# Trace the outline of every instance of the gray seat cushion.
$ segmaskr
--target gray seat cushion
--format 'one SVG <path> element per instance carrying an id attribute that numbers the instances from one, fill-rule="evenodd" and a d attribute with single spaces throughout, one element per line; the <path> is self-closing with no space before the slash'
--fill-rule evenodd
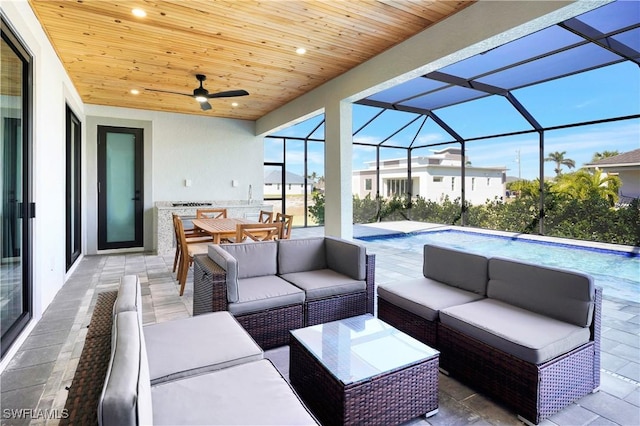
<path id="1" fill-rule="evenodd" d="M 592 278 L 586 274 L 536 265 L 514 260 L 498 258 L 490 258 L 489 263 L 489 271 L 488 296 L 522 308 L 582 327 L 590 326 L 592 320 L 595 301 L 595 289 Z"/>
<path id="2" fill-rule="evenodd" d="M 142 325 L 137 312 L 131 311 L 118 313 L 114 319 L 112 335 L 112 348 L 110 361 L 101 396 L 98 405 L 98 424 L 103 425 L 118 425 L 129 426 L 141 424 L 150 424 L 153 416 L 152 411 L 150 376 L 144 339 L 142 333 Z"/>
<path id="3" fill-rule="evenodd" d="M 393 283 L 379 285 L 377 291 L 379 297 L 396 306 L 430 321 L 436 321 L 439 316 L 439 311 L 446 308 L 471 302 L 482 299 L 484 297 L 474 292 L 467 291 L 427 278 L 418 278 L 416 279 Z"/>
<path id="4" fill-rule="evenodd" d="M 366 290 L 366 281 L 356 280 L 348 276 L 339 273 L 330 269 L 321 269 L 304 272 L 291 273 L 282 275 L 280 277 L 305 291 L 307 301 L 319 299 Z"/>
<path id="5" fill-rule="evenodd" d="M 423 275 L 428 278 L 484 296 L 486 296 L 488 276 L 488 258 L 484 256 L 470 253 L 454 249 L 431 245 L 428 244 L 424 246 L 423 255 Z"/>
<path id="6" fill-rule="evenodd" d="M 313 425 L 317 424 L 285 380 L 268 360 L 262 360 L 236 366 L 197 376 L 190 377 L 157 385 L 151 389 L 154 403 L 153 423 L 159 425 L 194 425 L 198 424 L 217 425 Z"/>
<path id="7" fill-rule="evenodd" d="M 444 324 L 465 334 L 530 363 L 539 364 L 554 358 L 570 351 L 589 341 L 590 337 L 590 330 L 586 327 L 581 327 L 564 322 L 493 299 L 486 299 L 440 310 L 440 321 Z"/>
<path id="8" fill-rule="evenodd" d="M 158 383 L 227 367 L 263 358 L 263 351 L 230 313 L 224 311 L 212 313 L 145 326 L 143 330 L 147 348 L 151 383 L 153 385 Z"/>
<path id="9" fill-rule="evenodd" d="M 275 275 L 238 279 L 238 289 L 239 295 L 238 302 L 228 304 L 228 310 L 235 315 L 242 315 L 291 305 L 304 303 L 305 297 L 305 292 Z"/>

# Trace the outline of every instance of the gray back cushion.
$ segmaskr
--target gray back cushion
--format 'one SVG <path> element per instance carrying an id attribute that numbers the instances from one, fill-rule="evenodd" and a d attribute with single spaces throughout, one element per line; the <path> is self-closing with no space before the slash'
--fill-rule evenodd
<path id="1" fill-rule="evenodd" d="M 323 269 L 327 269 L 327 262 L 325 252 L 325 237 L 298 239 L 278 240 L 278 273 L 285 274 Z"/>
<path id="2" fill-rule="evenodd" d="M 489 263 L 489 271 L 488 296 L 519 307 L 566 322 L 587 328 L 591 323 L 594 306 L 595 290 L 592 278 L 588 275 L 576 272 L 547 267 L 501 258 L 490 258 Z"/>
<path id="3" fill-rule="evenodd" d="M 424 247 L 423 260 L 423 273 L 425 277 L 465 290 L 484 296 L 486 295 L 488 275 L 488 258 L 484 256 L 444 247 L 427 244 Z"/>
<path id="4" fill-rule="evenodd" d="M 126 275 L 121 278 L 117 298 L 114 305 L 113 314 L 115 315 L 121 312 L 132 311 L 142 311 L 140 282 L 137 275 Z"/>
<path id="5" fill-rule="evenodd" d="M 356 280 L 365 280 L 366 276 L 366 249 L 364 246 L 351 241 L 333 237 L 325 237 L 325 248 L 328 268 L 348 276 Z"/>
<path id="6" fill-rule="evenodd" d="M 150 377 L 144 339 L 142 333 L 142 326 L 137 313 L 129 311 L 117 314 L 114 320 L 112 335 L 112 349 L 110 362 L 98 407 L 98 424 L 103 425 L 132 425 L 151 424 L 153 415 L 152 411 Z"/>
<path id="7" fill-rule="evenodd" d="M 209 257 L 226 271 L 227 291 L 227 298 L 230 303 L 235 303 L 239 301 L 238 286 L 238 279 L 249 278 L 270 275 L 275 275 L 277 271 L 277 243 L 274 241 L 266 241 L 262 242 L 254 242 L 234 244 L 210 245 L 208 251 Z"/>
<path id="8" fill-rule="evenodd" d="M 268 275 L 275 275 L 277 272 L 277 245 L 276 241 L 266 241 L 262 242 L 253 242 L 234 244 L 225 244 L 220 246 L 237 260 L 238 270 L 238 279 L 249 278 Z"/>

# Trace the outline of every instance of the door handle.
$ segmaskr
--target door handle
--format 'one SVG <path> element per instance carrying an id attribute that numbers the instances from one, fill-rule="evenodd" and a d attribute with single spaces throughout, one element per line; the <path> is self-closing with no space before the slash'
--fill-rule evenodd
<path id="1" fill-rule="evenodd" d="M 130 200 L 139 201 L 140 201 L 140 198 L 139 197 L 135 197 Z"/>

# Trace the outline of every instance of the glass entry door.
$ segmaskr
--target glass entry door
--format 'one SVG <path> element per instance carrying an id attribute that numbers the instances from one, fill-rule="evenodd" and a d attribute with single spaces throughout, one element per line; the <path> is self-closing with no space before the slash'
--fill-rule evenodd
<path id="1" fill-rule="evenodd" d="M 109 249 L 143 247 L 143 195 L 142 190 L 143 168 L 143 129 L 98 126 L 98 250 Z"/>

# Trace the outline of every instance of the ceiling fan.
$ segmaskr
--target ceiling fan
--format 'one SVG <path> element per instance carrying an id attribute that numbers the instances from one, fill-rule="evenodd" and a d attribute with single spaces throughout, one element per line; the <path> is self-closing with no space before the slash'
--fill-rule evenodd
<path id="1" fill-rule="evenodd" d="M 200 83 L 199 87 L 193 90 L 192 94 L 169 91 L 154 89 L 147 89 L 145 90 L 167 93 L 175 94 L 193 97 L 195 99 L 200 103 L 201 109 L 205 111 L 213 108 L 208 101 L 209 99 L 227 97 L 233 97 L 250 95 L 246 90 L 233 90 L 214 93 L 211 93 L 203 87 L 203 83 L 206 79 L 206 75 L 200 74 L 196 74 L 196 78 Z"/>

